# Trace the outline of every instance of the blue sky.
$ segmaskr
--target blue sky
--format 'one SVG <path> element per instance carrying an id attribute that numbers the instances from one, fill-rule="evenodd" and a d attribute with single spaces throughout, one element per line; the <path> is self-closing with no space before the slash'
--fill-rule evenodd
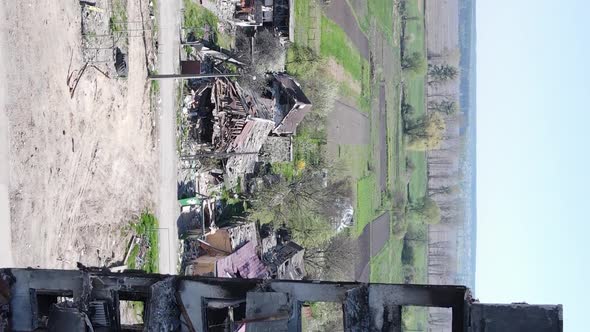
<path id="1" fill-rule="evenodd" d="M 564 331 L 589 331 L 585 303 L 590 297 L 590 93 L 590 1 L 578 0 L 477 0 L 477 154 L 478 226 L 476 296 L 483 302 L 564 303 Z"/>

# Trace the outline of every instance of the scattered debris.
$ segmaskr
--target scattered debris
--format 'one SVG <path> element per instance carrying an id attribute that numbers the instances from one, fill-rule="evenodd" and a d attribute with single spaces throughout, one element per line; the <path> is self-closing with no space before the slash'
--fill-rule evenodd
<path id="1" fill-rule="evenodd" d="M 89 64 L 87 61 L 82 67 L 81 69 L 69 73 L 66 82 L 69 88 L 70 93 L 70 97 L 73 98 L 76 89 L 81 78 Z M 75 74 L 75 79 L 74 77 Z"/>

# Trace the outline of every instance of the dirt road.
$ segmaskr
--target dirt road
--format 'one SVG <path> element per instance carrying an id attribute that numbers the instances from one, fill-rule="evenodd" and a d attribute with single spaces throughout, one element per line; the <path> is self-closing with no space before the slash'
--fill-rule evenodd
<path id="1" fill-rule="evenodd" d="M 9 203 L 9 148 L 8 119 L 5 107 L 5 101 L 6 81 L 4 77 L 0 77 L 0 267 L 9 267 L 13 265 L 12 255 L 11 240 L 10 208 Z M 0 31 L 0 73 L 5 73 L 4 62 L 4 52 L 6 45 L 4 45 L 6 39 L 4 26 Z M 0 1 L 0 18 L 4 18 L 4 3 Z"/>
<path id="2" fill-rule="evenodd" d="M 355 274 L 355 280 L 362 282 L 369 282 L 370 274 L 370 259 L 380 251 L 385 245 L 389 239 L 390 231 L 390 213 L 386 212 L 367 225 L 358 239 L 359 249 L 360 255 Z"/>
<path id="3" fill-rule="evenodd" d="M 386 92 L 384 82 L 381 82 L 379 90 L 379 111 L 378 115 L 379 119 L 379 179 L 380 190 L 383 191 L 387 189 L 387 180 L 389 159 L 388 159 L 387 136 L 387 115 L 386 111 L 387 107 L 386 96 Z"/>
<path id="4" fill-rule="evenodd" d="M 9 151 L 9 191 L 13 257 L 15 266 L 38 266 L 46 268 L 75 268 L 78 261 L 86 265 L 101 266 L 122 259 L 128 238 L 125 231 L 133 217 L 145 209 L 153 209 L 158 167 L 146 79 L 145 46 L 141 38 L 130 38 L 128 42 L 128 77 L 124 79 L 107 78 L 91 67 L 84 71 L 73 97 L 66 82 L 69 75 L 83 67 L 81 47 L 81 9 L 78 1 L 57 1 L 41 3 L 32 0 L 2 1 L 2 63 L 4 68 L 1 72 L 6 99 L 2 107 L 8 119 Z M 138 2 L 128 1 L 128 21 L 141 21 Z M 114 71 L 113 63 L 97 63 L 103 71 Z M 105 9 L 108 1 L 100 0 L 97 5 Z M 108 24 L 109 16 L 102 15 L 102 23 Z"/>
<path id="5" fill-rule="evenodd" d="M 370 56 L 370 52 L 369 41 L 366 35 L 363 33 L 358 25 L 352 10 L 346 1 L 341 0 L 331 2 L 326 11 L 327 16 L 342 28 L 360 52 L 363 57 L 368 60 Z"/>
<path id="6" fill-rule="evenodd" d="M 176 196 L 177 192 L 177 175 L 176 132 L 175 124 L 177 104 L 175 98 L 175 91 L 176 83 L 172 80 L 162 80 L 160 84 L 160 94 L 161 98 L 159 120 L 159 146 L 160 150 L 159 199 L 158 219 L 160 224 L 159 235 L 160 243 L 159 266 L 160 273 L 171 274 L 177 274 L 178 248 L 178 239 L 176 222 L 179 212 Z M 180 0 L 172 0 L 160 7 L 159 16 L 160 27 L 159 38 L 159 72 L 163 74 L 170 74 L 178 71 L 178 64 L 180 5 Z"/>

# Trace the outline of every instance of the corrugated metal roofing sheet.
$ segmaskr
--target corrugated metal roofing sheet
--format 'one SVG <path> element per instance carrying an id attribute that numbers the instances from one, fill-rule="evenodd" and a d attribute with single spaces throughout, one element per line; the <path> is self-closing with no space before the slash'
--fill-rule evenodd
<path id="1" fill-rule="evenodd" d="M 216 262 L 217 276 L 220 277 L 234 277 L 238 276 L 245 279 L 261 279 L 267 277 L 268 273 L 267 269 L 258 257 L 256 251 L 256 243 L 252 242 L 249 242 L 232 254 Z"/>

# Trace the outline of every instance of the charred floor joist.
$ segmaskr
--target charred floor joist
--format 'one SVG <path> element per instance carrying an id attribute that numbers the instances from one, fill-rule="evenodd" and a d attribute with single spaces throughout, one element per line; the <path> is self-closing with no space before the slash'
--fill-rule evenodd
<path id="1" fill-rule="evenodd" d="M 462 286 L 375 284 L 305 281 L 292 281 L 210 278 L 82 271 L 18 269 L 0 269 L 0 285 L 2 289 L 0 308 L 0 332 L 8 325 L 15 331 L 203 331 L 221 330 L 236 331 L 301 331 L 302 304 L 309 302 L 336 302 L 342 304 L 344 331 L 402 331 L 402 306 L 450 307 L 453 312 L 453 331 L 461 332 L 562 331 L 562 307 L 558 305 L 539 306 L 523 304 L 482 304 L 472 300 L 469 290 Z M 121 299 L 144 302 L 144 325 L 122 326 L 118 307 Z"/>

